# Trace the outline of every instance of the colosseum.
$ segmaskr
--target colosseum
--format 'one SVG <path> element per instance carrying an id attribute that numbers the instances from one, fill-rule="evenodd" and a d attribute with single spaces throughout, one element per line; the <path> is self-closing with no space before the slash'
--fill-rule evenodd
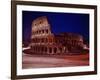
<path id="1" fill-rule="evenodd" d="M 84 44 L 83 41 L 83 37 L 81 35 L 73 33 L 69 33 L 65 32 L 67 33 L 54 34 L 51 30 L 52 27 L 50 25 L 48 21 L 48 18 L 45 16 L 41 16 L 43 17 L 38 17 L 37 19 L 33 20 L 32 25 L 32 29 L 31 42 L 30 44 L 32 53 L 35 54 L 70 54 L 81 53 L 83 49 Z"/>

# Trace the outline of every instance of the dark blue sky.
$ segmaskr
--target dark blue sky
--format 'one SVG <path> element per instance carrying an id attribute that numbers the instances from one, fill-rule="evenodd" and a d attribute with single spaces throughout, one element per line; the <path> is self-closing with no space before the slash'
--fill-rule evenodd
<path id="1" fill-rule="evenodd" d="M 47 12 L 43 12 L 27 11 L 23 11 L 22 14 L 23 14 L 22 18 L 23 26 L 22 24 L 23 28 L 23 40 L 26 41 L 30 39 L 31 35 L 31 25 L 33 20 L 39 17 L 43 16 L 47 16 L 49 23 L 50 23 L 52 32 L 56 34 L 59 33 L 66 32 L 77 33 L 83 36 L 85 40 L 87 40 L 88 43 L 89 39 L 89 14 L 84 14 L 80 13 L 82 14 L 76 13 L 63 13 Z"/>

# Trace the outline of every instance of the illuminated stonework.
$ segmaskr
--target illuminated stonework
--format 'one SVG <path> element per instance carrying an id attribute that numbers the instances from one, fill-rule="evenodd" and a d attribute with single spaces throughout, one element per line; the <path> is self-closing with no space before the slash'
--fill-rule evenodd
<path id="1" fill-rule="evenodd" d="M 32 26 L 32 31 L 31 42 L 30 47 L 31 45 L 32 50 L 31 50 L 33 54 L 65 54 L 76 53 L 80 53 L 83 49 L 84 44 L 83 43 L 83 37 L 81 35 L 72 33 L 66 33 L 54 34 L 52 33 L 50 25 L 46 16 L 43 16 L 38 18 L 34 20 L 33 19 Z"/>

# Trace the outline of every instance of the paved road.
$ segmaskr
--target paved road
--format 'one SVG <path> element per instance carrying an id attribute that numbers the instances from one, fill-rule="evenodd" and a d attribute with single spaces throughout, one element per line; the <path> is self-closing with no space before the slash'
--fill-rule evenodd
<path id="1" fill-rule="evenodd" d="M 22 66 L 24 69 L 29 68 L 39 68 L 54 67 L 61 67 L 76 66 L 84 66 L 89 65 L 89 55 L 88 54 L 80 55 L 59 55 L 61 56 L 56 55 L 52 56 L 42 55 L 37 55 L 23 54 Z"/>

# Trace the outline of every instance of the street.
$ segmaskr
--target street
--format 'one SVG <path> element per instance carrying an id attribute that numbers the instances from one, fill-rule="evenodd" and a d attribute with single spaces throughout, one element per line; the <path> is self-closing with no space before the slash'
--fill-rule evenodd
<path id="1" fill-rule="evenodd" d="M 24 69 L 33 68 L 42 68 L 57 67 L 67 67 L 71 66 L 69 67 L 78 66 L 88 66 L 89 64 L 89 54 L 84 54 L 70 55 L 51 55 L 53 56 L 47 55 L 35 55 L 27 54 L 23 54 L 22 64 L 22 68 Z"/>

